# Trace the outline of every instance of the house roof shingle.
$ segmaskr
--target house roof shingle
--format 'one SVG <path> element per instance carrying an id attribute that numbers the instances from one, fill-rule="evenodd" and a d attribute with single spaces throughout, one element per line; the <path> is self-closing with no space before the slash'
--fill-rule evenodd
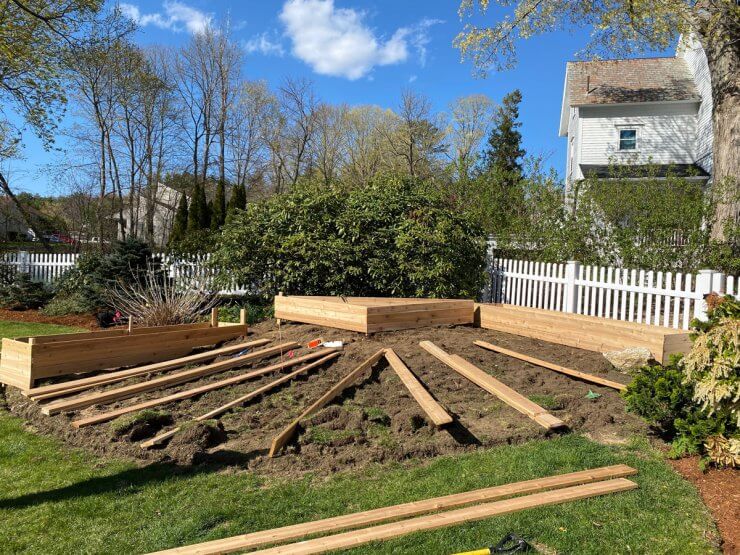
<path id="1" fill-rule="evenodd" d="M 585 105 L 664 101 L 700 100 L 689 66 L 684 59 L 675 57 L 668 58 L 649 58 L 580 62 L 568 62 L 568 77 L 569 105 L 574 106 Z"/>

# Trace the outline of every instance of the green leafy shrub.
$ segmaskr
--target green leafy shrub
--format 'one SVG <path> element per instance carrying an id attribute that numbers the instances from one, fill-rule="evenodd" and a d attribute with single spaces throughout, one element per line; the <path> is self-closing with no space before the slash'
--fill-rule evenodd
<path id="1" fill-rule="evenodd" d="M 56 294 L 49 303 L 40 310 L 43 314 L 49 316 L 60 316 L 76 314 L 86 314 L 91 312 L 97 308 L 97 305 L 91 303 L 89 298 L 78 292 L 74 292 L 64 296 Z"/>
<path id="2" fill-rule="evenodd" d="M 52 295 L 51 291 L 42 283 L 33 281 L 28 273 L 17 273 L 12 281 L 4 285 L 0 285 L 0 307 L 7 309 L 21 311 L 32 309 L 38 309 L 44 305 L 51 299 Z"/>
<path id="3" fill-rule="evenodd" d="M 251 325 L 273 317 L 274 313 L 274 305 L 270 302 L 265 302 L 264 299 L 232 297 L 225 299 L 224 303 L 219 306 L 219 320 L 223 322 L 238 323 L 240 320 L 240 312 L 242 308 L 247 309 L 247 323 Z"/>
<path id="4" fill-rule="evenodd" d="M 223 286 L 227 286 L 231 280 L 252 286 L 266 299 L 280 291 L 289 294 L 322 295 L 437 297 L 477 297 L 483 283 L 486 248 L 484 232 L 461 211 L 451 210 L 437 188 L 425 183 L 406 179 L 383 178 L 361 189 L 305 183 L 297 186 L 289 193 L 250 204 L 246 210 L 235 213 L 226 224 L 213 260 Z"/>

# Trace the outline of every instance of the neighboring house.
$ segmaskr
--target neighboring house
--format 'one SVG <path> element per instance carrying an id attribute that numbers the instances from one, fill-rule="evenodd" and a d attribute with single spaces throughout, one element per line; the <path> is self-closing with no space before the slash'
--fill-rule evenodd
<path id="1" fill-rule="evenodd" d="M 160 247 L 166 246 L 180 199 L 181 193 L 177 190 L 160 183 L 157 189 L 154 207 L 154 239 L 155 246 Z M 124 217 L 127 233 L 142 238 L 146 238 L 146 226 L 147 204 L 146 191 L 130 199 L 134 206 L 132 223 L 131 212 L 128 205 L 124 211 Z M 120 228 L 118 234 L 121 239 Z"/>
<path id="2" fill-rule="evenodd" d="M 613 60 L 567 63 L 559 133 L 568 139 L 566 178 L 566 193 L 571 194 L 574 184 L 590 175 L 609 178 L 612 167 L 618 168 L 620 175 L 641 175 L 641 167 L 650 164 L 658 176 L 684 175 L 707 182 L 712 177 L 712 108 L 711 87 L 706 57 L 697 41 L 681 37 L 675 57 Z"/>
<path id="3" fill-rule="evenodd" d="M 0 198 L 0 241 L 32 240 L 35 236 L 34 232 L 29 228 L 20 212 L 10 198 L 6 196 Z M 25 207 L 33 217 L 38 217 L 37 211 L 31 207 Z"/>

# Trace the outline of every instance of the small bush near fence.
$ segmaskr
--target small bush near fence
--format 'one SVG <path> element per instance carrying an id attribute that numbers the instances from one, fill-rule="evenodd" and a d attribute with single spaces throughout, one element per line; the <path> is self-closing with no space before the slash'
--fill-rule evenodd
<path id="1" fill-rule="evenodd" d="M 33 282 L 28 274 L 18 272 L 12 280 L 4 284 L 0 284 L 0 308 L 20 311 L 40 308 L 48 302 L 52 295 L 48 287 L 42 283 Z"/>
<path id="2" fill-rule="evenodd" d="M 306 183 L 297 186 L 289 193 L 251 204 L 228 221 L 212 260 L 224 287 L 232 282 L 252 284 L 261 295 L 269 296 L 281 291 L 287 294 L 377 296 L 477 297 L 484 281 L 486 245 L 483 231 L 469 221 L 464 212 L 450 209 L 438 190 L 425 183 L 404 179 L 384 178 L 360 190 Z"/>
<path id="3" fill-rule="evenodd" d="M 672 455 L 679 456 L 690 454 L 704 454 L 707 460 L 722 466 L 740 467 L 740 302 L 729 296 L 710 306 L 708 322 L 696 323 L 698 327 L 691 352 L 682 359 L 676 356 L 666 367 L 654 366 L 643 368 L 625 393 L 627 409 L 641 415 L 653 424 L 659 432 L 672 442 Z"/>

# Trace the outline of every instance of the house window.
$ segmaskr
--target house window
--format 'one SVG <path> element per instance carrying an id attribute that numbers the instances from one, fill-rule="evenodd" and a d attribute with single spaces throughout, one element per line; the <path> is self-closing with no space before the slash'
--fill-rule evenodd
<path id="1" fill-rule="evenodd" d="M 619 151 L 636 150 L 637 142 L 637 129 L 619 129 Z"/>

